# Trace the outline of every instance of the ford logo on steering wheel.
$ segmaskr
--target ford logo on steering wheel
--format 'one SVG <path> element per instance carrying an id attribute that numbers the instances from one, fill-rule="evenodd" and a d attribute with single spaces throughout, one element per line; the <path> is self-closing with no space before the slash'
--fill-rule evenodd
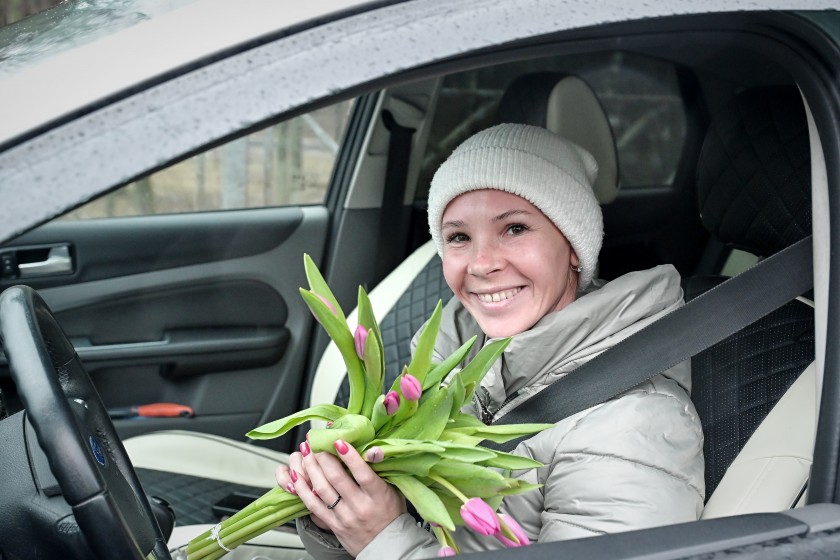
<path id="1" fill-rule="evenodd" d="M 103 451 L 101 444 L 95 436 L 91 435 L 89 438 L 89 443 L 94 457 L 99 464 L 106 467 L 106 457 Z"/>

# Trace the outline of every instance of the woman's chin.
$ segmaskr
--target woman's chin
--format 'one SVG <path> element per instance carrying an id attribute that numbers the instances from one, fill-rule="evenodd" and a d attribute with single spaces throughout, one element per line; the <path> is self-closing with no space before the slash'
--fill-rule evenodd
<path id="1" fill-rule="evenodd" d="M 494 319 L 492 320 L 478 320 L 479 326 L 485 335 L 490 338 L 503 338 L 513 336 L 521 333 L 528 329 L 530 325 L 526 326 L 522 326 L 519 321 L 515 321 L 502 319 Z"/>

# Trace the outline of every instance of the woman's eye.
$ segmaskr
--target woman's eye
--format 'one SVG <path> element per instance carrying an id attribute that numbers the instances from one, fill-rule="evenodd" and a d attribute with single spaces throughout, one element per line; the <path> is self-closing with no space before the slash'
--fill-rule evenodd
<path id="1" fill-rule="evenodd" d="M 466 234 L 458 232 L 451 234 L 446 237 L 446 242 L 448 243 L 457 244 L 466 242 L 470 239 Z"/>
<path id="2" fill-rule="evenodd" d="M 523 224 L 512 224 L 507 227 L 507 232 L 512 235 L 519 235 L 527 231 L 528 227 Z"/>

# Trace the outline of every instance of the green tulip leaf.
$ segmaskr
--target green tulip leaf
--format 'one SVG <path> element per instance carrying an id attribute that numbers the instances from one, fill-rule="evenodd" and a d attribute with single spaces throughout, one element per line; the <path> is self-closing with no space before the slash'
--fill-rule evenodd
<path id="1" fill-rule="evenodd" d="M 465 400 L 465 402 L 472 399 L 474 388 L 478 385 L 492 365 L 501 356 L 505 349 L 512 339 L 506 338 L 493 341 L 484 346 L 479 352 L 457 375 L 461 376 L 464 385 L 468 390 Z"/>
<path id="2" fill-rule="evenodd" d="M 518 538 L 500 516 L 499 518 L 500 526 L 500 531 L 503 536 L 512 541 L 516 543 L 520 543 Z"/>
<path id="3" fill-rule="evenodd" d="M 435 492 L 438 497 L 444 505 L 448 514 L 456 526 L 461 526 L 465 525 L 460 514 L 460 507 L 463 505 L 460 499 L 453 496 L 440 490 L 439 487 L 432 486 L 430 489 Z M 489 504 L 489 499 L 484 500 Z"/>
<path id="4" fill-rule="evenodd" d="M 300 292 L 302 297 L 338 348 L 346 365 L 350 387 L 350 396 L 347 408 L 350 413 L 357 414 L 361 411 L 365 395 L 365 373 L 361 361 L 356 353 L 354 339 L 343 317 L 339 318 L 331 312 L 324 302 L 314 293 L 301 288 Z"/>
<path id="5" fill-rule="evenodd" d="M 451 432 L 477 437 L 498 443 L 503 443 L 510 440 L 529 435 L 551 428 L 554 424 L 535 424 L 519 424 L 497 425 L 478 427 L 447 428 L 447 432 Z"/>
<path id="6" fill-rule="evenodd" d="M 426 521 L 436 523 L 449 530 L 455 530 L 455 526 L 445 506 L 436 493 L 431 490 L 425 485 L 413 477 L 404 475 L 402 476 L 389 476 L 388 481 L 395 485 L 406 498 L 414 505 L 418 512 Z"/>
<path id="7" fill-rule="evenodd" d="M 365 343 L 364 354 L 365 376 L 365 388 L 364 399 L 362 409 L 362 414 L 368 417 L 372 417 L 373 407 L 379 397 L 382 397 L 383 381 L 383 371 L 382 367 L 383 361 L 382 348 L 373 330 L 371 328 Z"/>
<path id="8" fill-rule="evenodd" d="M 499 485 L 506 488 L 505 477 L 498 472 L 484 466 L 448 459 L 440 459 L 437 463 L 433 465 L 432 473 L 440 476 L 448 480 L 455 478 L 468 478 L 483 482 L 487 484 Z"/>
<path id="9" fill-rule="evenodd" d="M 452 403 L 452 396 L 446 391 L 439 391 L 437 394 L 422 404 L 412 416 L 397 426 L 388 436 L 394 438 L 426 440 L 436 441 L 446 426 Z"/>
<path id="10" fill-rule="evenodd" d="M 304 254 L 304 268 L 310 290 L 327 300 L 335 308 L 335 314 L 342 322 L 346 324 L 346 318 L 341 307 L 322 275 L 317 266 L 308 254 Z"/>
<path id="11" fill-rule="evenodd" d="M 452 477 L 446 477 L 447 482 L 453 485 L 463 494 L 470 497 L 478 497 L 484 499 L 492 497 L 498 494 L 499 492 L 508 488 L 505 481 L 497 482 L 489 482 L 483 479 Z"/>
<path id="12" fill-rule="evenodd" d="M 465 359 L 478 336 L 473 336 L 457 350 L 451 355 L 438 364 L 434 364 L 424 380 L 423 385 L 424 390 L 433 386 L 440 384 L 453 369 Z"/>
<path id="13" fill-rule="evenodd" d="M 376 439 L 364 445 L 360 450 L 362 453 L 372 447 L 377 446 L 382 449 L 385 458 L 422 453 L 432 453 L 439 454 L 445 450 L 443 446 L 433 442 L 403 439 L 386 438 L 388 439 Z"/>
<path id="14" fill-rule="evenodd" d="M 478 446 L 486 438 L 478 437 L 447 429 L 443 431 L 438 439 L 444 442 L 450 442 L 465 445 Z"/>
<path id="15" fill-rule="evenodd" d="M 333 404 L 322 404 L 308 408 L 286 417 L 265 424 L 248 432 L 247 437 L 258 440 L 272 439 L 281 436 L 287 432 L 292 428 L 311 420 L 335 421 L 348 413 L 346 409 Z"/>
<path id="16" fill-rule="evenodd" d="M 481 461 L 480 464 L 489 467 L 501 468 L 508 470 L 522 470 L 542 467 L 545 464 L 527 457 L 522 456 L 509 453 L 497 452 L 493 458 Z"/>
<path id="17" fill-rule="evenodd" d="M 441 459 L 436 454 L 428 453 L 421 453 L 419 454 L 408 455 L 392 458 L 384 459 L 382 462 L 370 465 L 374 471 L 381 473 L 408 474 L 415 476 L 428 476 L 430 471 Z"/>
<path id="18" fill-rule="evenodd" d="M 463 445 L 449 442 L 440 442 L 444 449 L 440 456 L 446 459 L 452 459 L 469 463 L 482 463 L 494 459 L 496 456 L 497 452 L 487 449 L 479 447 Z"/>
<path id="19" fill-rule="evenodd" d="M 538 489 L 542 487 L 542 484 L 538 484 L 526 483 L 523 482 L 519 484 L 507 488 L 498 490 L 498 495 L 503 497 L 504 496 L 518 494 Z"/>
<path id="20" fill-rule="evenodd" d="M 425 387 L 424 382 L 426 375 L 429 371 L 432 357 L 441 321 L 443 302 L 439 300 L 432 314 L 427 322 L 422 328 L 417 340 L 417 344 L 411 361 L 408 367 L 409 372 L 417 378 L 421 387 Z"/>
<path id="21" fill-rule="evenodd" d="M 469 414 L 459 412 L 451 416 L 451 421 L 447 424 L 447 429 L 470 427 L 475 428 L 483 428 L 487 426 L 477 418 Z"/>
<path id="22" fill-rule="evenodd" d="M 374 403 L 371 413 L 371 421 L 376 432 L 377 432 L 387 423 L 390 418 L 387 414 L 387 411 L 384 405 L 384 401 L 385 395 L 379 395 Z"/>
<path id="23" fill-rule="evenodd" d="M 314 429 L 309 431 L 309 444 L 312 452 L 325 452 L 336 453 L 334 445 L 336 440 L 341 439 L 350 444 L 357 447 L 368 443 L 376 436 L 372 423 L 367 417 L 356 414 L 347 414 L 334 421 L 331 427 L 323 429 Z"/>

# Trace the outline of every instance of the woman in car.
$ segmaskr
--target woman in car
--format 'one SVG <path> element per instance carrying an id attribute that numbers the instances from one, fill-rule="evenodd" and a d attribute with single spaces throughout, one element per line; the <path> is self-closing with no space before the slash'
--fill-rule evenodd
<path id="1" fill-rule="evenodd" d="M 455 296 L 446 306 L 434 354 L 439 361 L 476 333 L 486 342 L 499 337 L 514 337 L 501 359 L 489 371 L 476 394 L 473 413 L 487 423 L 518 406 L 527 406 L 529 397 L 609 347 L 683 304 L 679 275 L 670 264 L 630 273 L 608 283 L 594 280 L 603 233 L 602 213 L 591 189 L 598 167 L 589 152 L 543 129 L 526 125 L 504 124 L 477 133 L 458 147 L 436 172 L 431 185 L 428 209 L 429 228 L 442 260 L 445 279 Z M 520 444 L 514 452 L 543 462 L 545 467 L 519 472 L 529 482 L 542 484 L 539 490 L 506 497 L 499 510 L 517 521 L 530 541 L 547 541 L 590 536 L 698 519 L 704 504 L 703 434 L 690 394 L 690 365 L 686 361 L 621 395 L 563 420 Z M 351 446 L 337 445 L 338 455 L 310 453 L 305 441 L 288 466 L 278 466 L 277 483 L 294 490 L 313 514 L 299 521 L 298 530 L 309 552 L 317 559 L 349 555 L 361 558 L 417 558 L 449 554 L 406 511 L 405 500 L 373 471 Z M 498 539 L 459 529 L 454 535 L 462 552 L 503 547 Z"/>

